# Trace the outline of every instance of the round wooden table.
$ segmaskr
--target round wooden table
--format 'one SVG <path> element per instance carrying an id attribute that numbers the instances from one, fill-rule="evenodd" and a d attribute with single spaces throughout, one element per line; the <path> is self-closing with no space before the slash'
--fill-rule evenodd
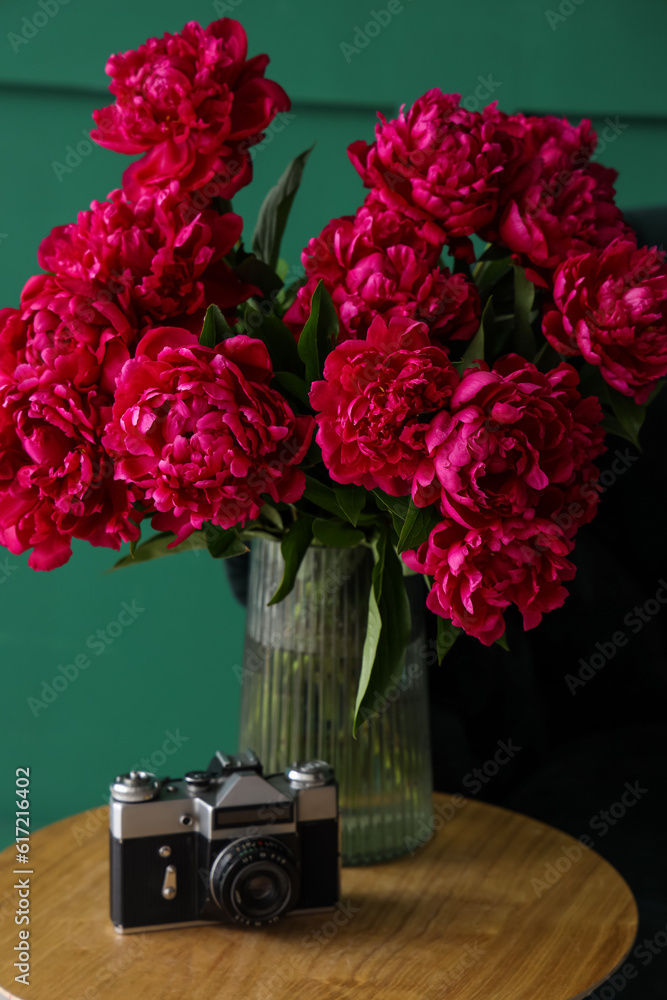
<path id="1" fill-rule="evenodd" d="M 0 996 L 32 1000 L 328 1000 L 562 1000 L 585 996 L 618 967 L 632 946 L 637 926 L 636 904 L 628 887 L 614 867 L 567 835 L 528 818 L 458 796 L 435 795 L 435 836 L 412 855 L 384 865 L 343 870 L 341 903 L 334 913 L 291 917 L 265 929 L 249 930 L 220 925 L 119 936 L 108 918 L 108 815 L 105 806 L 67 819 L 35 832 L 30 841 L 31 875 L 19 874 L 15 847 L 0 854 Z M 19 898 L 15 883 L 30 878 L 30 985 L 15 982 L 20 927 L 13 921 Z"/>

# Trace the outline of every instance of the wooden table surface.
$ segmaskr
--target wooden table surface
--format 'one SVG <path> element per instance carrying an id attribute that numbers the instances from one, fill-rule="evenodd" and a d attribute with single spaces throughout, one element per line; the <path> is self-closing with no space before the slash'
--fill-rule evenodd
<path id="1" fill-rule="evenodd" d="M 432 840 L 414 854 L 384 865 L 343 870 L 341 904 L 337 913 L 290 917 L 265 929 L 248 930 L 220 925 L 120 936 L 114 932 L 108 916 L 108 819 L 105 807 L 59 821 L 31 836 L 30 929 L 31 973 L 28 987 L 14 981 L 19 930 L 13 916 L 18 898 L 15 848 L 6 849 L 0 856 L 0 996 L 34 1000 L 349 1000 L 563 1000 L 585 996 L 620 964 L 633 944 L 637 923 L 635 900 L 623 879 L 605 860 L 561 832 L 511 812 L 474 801 L 437 795 L 435 801 L 438 830 Z"/>

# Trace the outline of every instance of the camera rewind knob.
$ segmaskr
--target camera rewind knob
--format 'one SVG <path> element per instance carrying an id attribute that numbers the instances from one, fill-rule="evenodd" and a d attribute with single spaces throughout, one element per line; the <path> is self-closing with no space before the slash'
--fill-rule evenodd
<path id="1" fill-rule="evenodd" d="M 154 774 L 145 771 L 133 770 L 127 773 L 117 776 L 114 782 L 110 786 L 112 797 L 117 801 L 129 803 L 137 803 L 149 801 L 157 796 L 159 792 L 159 782 Z"/>

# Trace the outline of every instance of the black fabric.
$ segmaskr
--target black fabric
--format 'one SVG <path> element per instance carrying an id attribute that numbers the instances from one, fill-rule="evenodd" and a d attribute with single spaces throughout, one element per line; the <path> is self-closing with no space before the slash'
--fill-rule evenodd
<path id="1" fill-rule="evenodd" d="M 459 640 L 443 663 L 430 674 L 435 787 L 498 803 L 557 827 L 576 837 L 589 836 L 595 849 L 620 871 L 634 892 L 639 907 L 640 926 L 627 977 L 621 972 L 592 995 L 597 1000 L 665 1000 L 667 977 L 667 618 L 663 604 L 652 614 L 667 574 L 667 557 L 665 437 L 667 433 L 667 389 L 650 405 L 641 435 L 643 455 L 621 439 L 609 438 L 609 451 L 600 463 L 609 480 L 594 522 L 579 531 L 574 556 L 578 571 L 564 607 L 545 616 L 539 628 L 524 633 L 517 617 L 508 614 L 509 655 L 497 647 L 485 650 L 468 637 Z M 662 246 L 667 242 L 667 208 L 625 214 L 642 244 Z M 494 758 L 501 740 L 522 747 L 489 778 L 483 770 L 495 771 Z M 623 811 L 622 798 L 632 799 L 627 785 L 641 790 L 637 801 L 606 831 L 604 813 Z M 628 640 L 612 652 L 611 638 L 621 630 Z M 591 679 L 577 685 L 579 670 Z"/>
<path id="2" fill-rule="evenodd" d="M 618 977 L 595 1000 L 622 993 L 624 1000 L 664 1000 L 667 977 L 667 725 L 667 617 L 663 605 L 643 622 L 636 611 L 655 599 L 667 577 L 667 537 L 664 502 L 667 486 L 663 439 L 667 428 L 667 392 L 651 406 L 642 437 L 644 453 L 609 487 L 601 501 L 596 519 L 578 533 L 574 559 L 579 569 L 564 607 L 545 616 L 539 628 L 524 633 L 515 616 L 508 616 L 509 655 L 497 647 L 485 650 L 467 636 L 459 640 L 441 666 L 431 672 L 431 724 L 436 788 L 495 802 L 548 823 L 576 837 L 587 833 L 596 849 L 620 871 L 636 895 L 641 921 L 636 947 L 629 960 L 637 975 L 626 980 Z M 601 837 L 599 812 L 618 806 L 629 785 L 642 789 L 640 799 Z M 500 741 L 510 740 L 520 749 L 489 778 Z M 626 442 L 610 440 L 610 453 L 603 464 L 607 469 L 617 448 L 625 454 Z M 628 642 L 603 659 L 614 648 L 610 638 L 622 630 Z M 579 670 L 591 679 L 579 685 Z"/>

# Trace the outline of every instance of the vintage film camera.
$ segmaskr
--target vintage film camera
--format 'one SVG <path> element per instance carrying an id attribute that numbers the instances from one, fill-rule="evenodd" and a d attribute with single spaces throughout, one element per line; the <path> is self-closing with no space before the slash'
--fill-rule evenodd
<path id="1" fill-rule="evenodd" d="M 322 761 L 296 762 L 280 774 L 264 776 L 257 756 L 251 750 L 237 755 L 215 754 L 206 771 L 191 771 L 182 779 L 158 779 L 149 772 L 133 771 L 119 776 L 111 786 L 110 835 L 110 878 L 111 918 L 119 934 L 218 922 L 260 926 L 286 915 L 333 909 L 339 898 L 340 853 L 337 785 L 331 767 Z"/>

